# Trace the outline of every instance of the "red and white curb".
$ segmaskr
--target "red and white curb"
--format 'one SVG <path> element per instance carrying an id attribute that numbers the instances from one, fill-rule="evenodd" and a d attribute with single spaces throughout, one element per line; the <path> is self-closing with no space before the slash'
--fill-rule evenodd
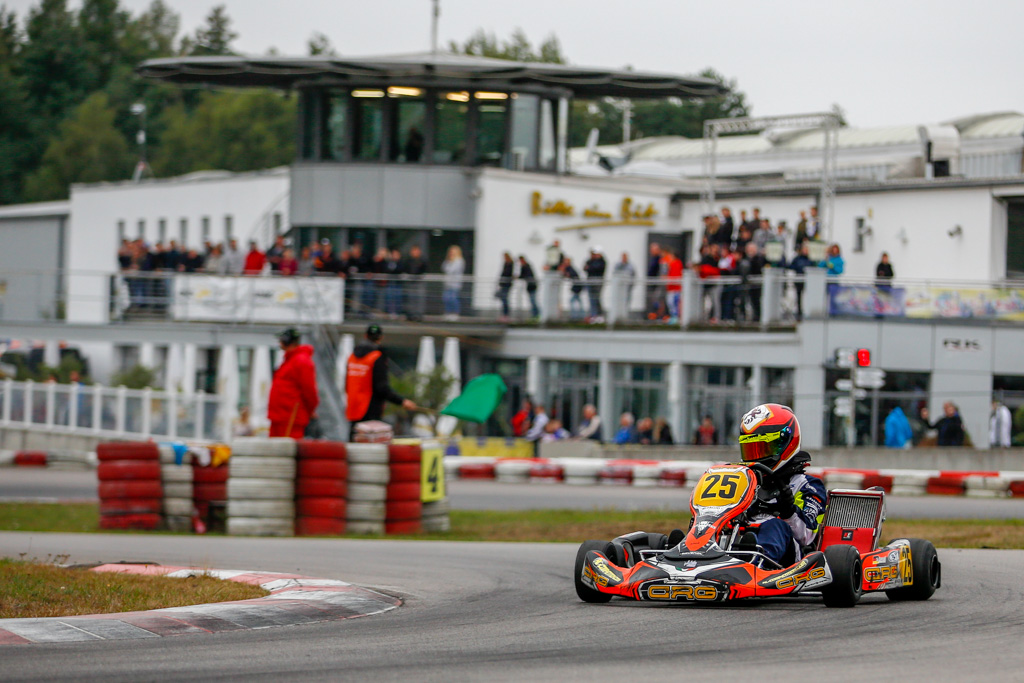
<path id="1" fill-rule="evenodd" d="M 228 570 L 217 570 L 149 565 L 108 564 L 97 567 L 91 571 L 157 575 L 180 578 L 204 575 L 260 586 L 271 593 L 267 596 L 248 600 L 167 608 L 148 611 L 46 618 L 0 619 L 0 645 L 152 638 L 188 634 L 205 634 L 332 621 L 381 614 L 401 606 L 401 600 L 341 581 L 306 577 L 293 574 Z"/>

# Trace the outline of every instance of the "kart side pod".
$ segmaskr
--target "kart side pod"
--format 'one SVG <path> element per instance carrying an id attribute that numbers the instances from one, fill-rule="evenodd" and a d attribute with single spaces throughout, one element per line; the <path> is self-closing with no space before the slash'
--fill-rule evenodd
<path id="1" fill-rule="evenodd" d="M 870 553 L 878 548 L 882 524 L 885 518 L 884 491 L 873 489 L 866 490 L 836 489 L 830 492 L 820 535 L 820 549 L 824 550 L 833 545 L 850 545 L 856 547 L 861 554 Z"/>

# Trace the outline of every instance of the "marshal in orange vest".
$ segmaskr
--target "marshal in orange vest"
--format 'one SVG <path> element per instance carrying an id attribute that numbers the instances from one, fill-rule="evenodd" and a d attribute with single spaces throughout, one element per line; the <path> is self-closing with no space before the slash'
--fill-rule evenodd
<path id="1" fill-rule="evenodd" d="M 373 393 L 373 368 L 376 361 L 382 355 L 380 350 L 374 350 L 361 358 L 351 354 L 347 362 L 346 379 L 346 389 L 347 401 L 346 416 L 349 421 L 361 420 L 367 413 Z"/>

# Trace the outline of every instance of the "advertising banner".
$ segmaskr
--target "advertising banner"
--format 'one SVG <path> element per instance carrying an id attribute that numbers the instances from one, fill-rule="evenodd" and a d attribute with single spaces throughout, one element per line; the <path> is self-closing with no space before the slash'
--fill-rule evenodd
<path id="1" fill-rule="evenodd" d="M 973 319 L 1019 321 L 1024 320 L 1024 289 L 1018 289 L 931 287 L 923 285 L 896 287 L 865 285 L 844 285 L 833 283 L 828 286 L 829 314 L 833 316 L 844 316 Z"/>
<path id="2" fill-rule="evenodd" d="M 905 290 L 901 288 L 887 287 L 879 287 L 868 285 L 850 285 L 828 284 L 829 300 L 829 315 L 835 316 L 898 317 L 906 316 Z"/>
<path id="3" fill-rule="evenodd" d="M 343 319 L 342 280 L 333 278 L 265 277 L 231 277 L 200 275 L 175 275 L 174 280 L 174 292 L 172 315 L 175 320 L 242 322 L 297 323 L 341 323 Z"/>

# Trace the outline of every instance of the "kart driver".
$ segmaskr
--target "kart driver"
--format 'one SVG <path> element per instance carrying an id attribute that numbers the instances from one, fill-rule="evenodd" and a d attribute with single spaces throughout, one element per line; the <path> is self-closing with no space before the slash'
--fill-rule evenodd
<path id="1" fill-rule="evenodd" d="M 800 450 L 801 438 L 799 422 L 791 409 L 782 405 L 770 403 L 757 406 L 743 416 L 740 431 L 739 442 L 742 459 L 745 464 L 759 463 L 771 469 L 770 475 L 759 472 L 762 493 L 758 497 L 761 505 L 753 517 L 754 528 L 743 536 L 739 545 L 744 547 L 760 546 L 765 555 L 785 567 L 801 559 L 803 548 L 811 544 L 823 520 L 827 491 L 821 480 L 804 472 L 812 459 L 807 452 Z"/>

